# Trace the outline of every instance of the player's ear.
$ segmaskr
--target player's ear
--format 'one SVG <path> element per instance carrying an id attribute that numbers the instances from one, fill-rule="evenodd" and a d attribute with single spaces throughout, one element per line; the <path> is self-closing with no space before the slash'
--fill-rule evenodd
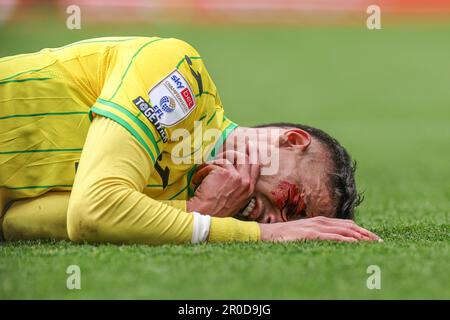
<path id="1" fill-rule="evenodd" d="M 290 129 L 282 132 L 279 142 L 280 147 L 295 147 L 293 146 L 300 148 L 301 151 L 305 151 L 310 145 L 312 140 L 311 135 L 307 132 L 301 129 Z"/>

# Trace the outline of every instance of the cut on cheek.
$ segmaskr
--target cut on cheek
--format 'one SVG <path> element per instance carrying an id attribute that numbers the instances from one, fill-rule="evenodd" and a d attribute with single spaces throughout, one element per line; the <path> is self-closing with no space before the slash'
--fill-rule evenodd
<path id="1" fill-rule="evenodd" d="M 289 197 L 289 190 L 297 186 L 295 186 L 295 185 L 286 181 L 283 181 L 278 184 L 277 188 L 271 191 L 271 195 L 272 195 L 276 206 L 281 210 L 283 209 Z"/>
<path id="2" fill-rule="evenodd" d="M 276 189 L 271 192 L 275 204 L 282 212 L 286 208 L 295 215 L 299 215 L 305 208 L 305 204 L 302 198 L 300 189 L 294 184 L 286 181 L 281 181 L 278 185 Z"/>

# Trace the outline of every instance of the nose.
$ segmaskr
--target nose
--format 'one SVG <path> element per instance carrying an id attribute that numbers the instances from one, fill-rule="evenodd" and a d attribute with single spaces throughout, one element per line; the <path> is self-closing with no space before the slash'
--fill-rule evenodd
<path id="1" fill-rule="evenodd" d="M 265 216 L 264 223 L 271 223 L 282 222 L 283 220 L 278 216 L 274 213 L 269 213 Z"/>

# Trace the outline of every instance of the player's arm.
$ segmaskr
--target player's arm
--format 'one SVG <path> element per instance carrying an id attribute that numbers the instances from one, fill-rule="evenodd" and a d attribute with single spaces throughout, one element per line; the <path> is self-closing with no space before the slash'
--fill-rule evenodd
<path id="1" fill-rule="evenodd" d="M 142 191 L 153 167 L 147 152 L 131 134 L 115 121 L 102 117 L 95 117 L 92 123 L 87 136 L 70 199 L 67 218 L 68 234 L 72 241 L 156 244 L 198 242 L 205 240 L 208 236 L 211 242 L 247 241 L 259 240 L 259 227 L 257 223 L 240 221 L 233 218 L 217 218 L 192 214 L 148 197 Z"/>
<path id="2" fill-rule="evenodd" d="M 267 225 L 241 221 L 233 218 L 223 218 L 195 215 L 150 198 L 142 193 L 148 176 L 154 170 L 149 156 L 142 146 L 127 130 L 112 120 L 102 117 L 95 117 L 88 133 L 69 202 L 67 224 L 69 238 L 74 241 L 126 243 L 159 244 L 197 242 L 205 241 L 214 242 L 249 241 L 291 241 L 301 239 L 317 239 L 341 241 L 374 240 L 376 236 L 348 221 L 319 217 L 297 221 Z"/>
<path id="3" fill-rule="evenodd" d="M 198 53 L 189 45 L 179 40 L 153 38 L 143 40 L 111 55 L 105 70 L 106 76 L 100 96 L 91 110 L 94 118 L 86 140 L 73 188 L 68 211 L 68 235 L 73 240 L 80 241 L 158 244 L 203 241 L 208 235 L 210 241 L 259 240 L 259 226 L 253 222 L 242 222 L 232 218 L 221 219 L 191 214 L 184 210 L 186 203 L 180 202 L 167 204 L 150 198 L 142 193 L 144 186 L 155 167 L 155 161 L 164 150 L 173 130 L 181 123 L 183 128 L 193 133 L 195 120 L 203 116 L 205 110 L 215 110 L 214 92 L 209 77 Z M 156 113 L 161 107 L 162 101 L 171 95 L 174 105 L 164 114 Z M 148 108 L 151 102 L 154 108 Z"/>

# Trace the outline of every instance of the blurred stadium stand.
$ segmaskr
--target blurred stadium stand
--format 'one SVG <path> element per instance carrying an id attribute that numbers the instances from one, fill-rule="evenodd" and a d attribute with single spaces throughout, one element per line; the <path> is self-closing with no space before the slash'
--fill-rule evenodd
<path id="1" fill-rule="evenodd" d="M 448 18 L 450 11 L 450 0 L 290 0 L 75 0 L 0 0 L 0 21 L 17 18 L 23 18 L 41 8 L 54 8 L 62 17 L 65 13 L 65 7 L 75 4 L 82 9 L 83 21 L 94 22 L 166 21 L 173 22 L 208 23 L 264 23 L 268 22 L 283 23 L 325 23 L 346 22 L 351 21 L 355 14 L 365 13 L 367 6 L 374 4 L 380 6 L 383 14 L 392 14 L 405 16 L 442 15 Z"/>

